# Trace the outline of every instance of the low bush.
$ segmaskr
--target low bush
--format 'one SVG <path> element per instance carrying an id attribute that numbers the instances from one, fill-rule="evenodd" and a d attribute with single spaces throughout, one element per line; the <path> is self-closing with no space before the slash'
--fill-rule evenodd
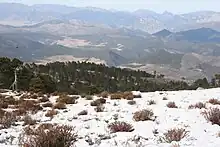
<path id="1" fill-rule="evenodd" d="M 124 92 L 122 95 L 124 99 L 129 100 L 133 100 L 134 98 L 134 96 L 132 92 Z"/>
<path id="2" fill-rule="evenodd" d="M 67 95 L 63 95 L 59 96 L 59 97 L 56 102 L 61 103 L 72 104 L 76 104 L 76 99 L 78 98 L 74 97 L 71 97 Z"/>
<path id="3" fill-rule="evenodd" d="M 202 112 L 202 113 L 206 120 L 210 121 L 212 124 L 215 124 L 220 126 L 220 109 L 218 108 L 210 108 L 209 110 Z"/>
<path id="4" fill-rule="evenodd" d="M 22 116 L 26 114 L 27 114 L 27 110 L 26 110 L 23 108 L 19 108 L 15 110 L 14 109 L 13 113 L 18 116 Z"/>
<path id="5" fill-rule="evenodd" d="M 169 102 L 167 105 L 168 108 L 178 108 L 175 103 L 176 102 Z"/>
<path id="6" fill-rule="evenodd" d="M 184 129 L 180 128 L 182 129 L 178 129 L 174 128 L 176 129 L 172 129 L 168 130 L 165 134 L 164 132 L 164 136 L 160 138 L 160 141 L 163 142 L 170 143 L 174 141 L 178 142 L 182 140 L 181 139 L 185 138 L 185 136 L 186 138 L 189 132 Z"/>
<path id="7" fill-rule="evenodd" d="M 130 132 L 134 131 L 134 129 L 132 125 L 128 123 L 124 122 L 117 121 L 115 122 L 114 122 L 108 125 L 109 130 L 110 128 L 111 133 L 122 132 Z"/>
<path id="8" fill-rule="evenodd" d="M 42 102 L 48 102 L 49 100 L 49 98 L 44 96 L 45 97 L 40 98 L 39 101 Z"/>
<path id="9" fill-rule="evenodd" d="M 20 118 L 16 116 L 13 112 L 7 112 L 2 110 L 0 117 L 0 129 L 6 129 L 11 127 L 11 125 L 14 125 L 16 121 L 18 121 Z"/>
<path id="10" fill-rule="evenodd" d="M 108 98 L 109 94 L 109 93 L 105 91 L 101 93 L 100 96 L 100 97 L 104 98 Z"/>
<path id="11" fill-rule="evenodd" d="M 54 116 L 58 114 L 58 112 L 56 110 L 52 109 L 53 110 L 48 110 L 45 115 L 47 117 L 53 118 Z"/>
<path id="12" fill-rule="evenodd" d="M 136 101 L 132 100 L 128 101 L 128 104 L 131 105 L 135 105 L 136 103 Z"/>
<path id="13" fill-rule="evenodd" d="M 23 108 L 27 111 L 29 111 L 33 113 L 37 113 L 39 111 L 44 109 L 39 105 L 41 104 L 38 104 L 38 102 L 34 100 L 25 100 L 21 101 L 21 102 L 18 107 L 21 108 Z"/>
<path id="14" fill-rule="evenodd" d="M 53 103 L 49 102 L 42 104 L 42 107 L 53 107 Z"/>
<path id="15" fill-rule="evenodd" d="M 214 105 L 220 105 L 220 100 L 216 99 L 210 99 L 208 102 Z"/>
<path id="16" fill-rule="evenodd" d="M 156 101 L 154 100 L 149 100 L 148 103 L 148 105 L 155 105 L 156 103 Z"/>
<path id="17" fill-rule="evenodd" d="M 78 113 L 79 117 L 81 115 L 87 115 L 88 113 L 88 111 L 86 110 L 84 110 Z"/>
<path id="18" fill-rule="evenodd" d="M 152 110 L 148 109 L 143 109 L 145 110 L 138 111 L 134 113 L 133 118 L 135 121 L 142 121 L 153 120 L 153 118 L 154 114 Z"/>
<path id="19" fill-rule="evenodd" d="M 98 99 L 97 99 L 91 102 L 90 105 L 93 106 L 98 106 L 106 103 L 106 99 L 102 98 Z"/>
<path id="20" fill-rule="evenodd" d="M 102 105 L 100 105 L 95 108 L 93 109 L 97 112 L 104 112 L 105 107 Z"/>
<path id="21" fill-rule="evenodd" d="M 115 93 L 110 95 L 110 99 L 115 100 L 122 99 L 123 97 L 123 93 Z"/>
<path id="22" fill-rule="evenodd" d="M 60 102 L 56 103 L 53 107 L 55 109 L 66 109 L 67 108 L 65 103 Z"/>
<path id="23" fill-rule="evenodd" d="M 33 129 L 29 128 L 29 131 L 25 130 L 22 133 L 19 138 L 19 142 L 21 146 L 28 147 L 69 147 L 73 146 L 77 139 L 77 135 L 75 132 L 73 127 L 64 125 L 63 126 L 53 125 L 48 129 L 44 129 L 43 127 L 39 127 L 35 129 Z M 31 135 L 29 134 L 30 132 L 31 134 Z"/>
<path id="24" fill-rule="evenodd" d="M 84 99 L 89 100 L 93 100 L 93 96 L 89 95 L 88 95 L 84 97 L 86 98 Z"/>
<path id="25" fill-rule="evenodd" d="M 162 101 L 163 100 L 168 100 L 168 98 L 167 97 L 163 97 Z"/>
<path id="26" fill-rule="evenodd" d="M 191 105 L 187 108 L 191 109 L 194 109 L 198 108 L 199 109 L 206 108 L 204 103 L 200 102 L 197 103 L 193 105 Z"/>
<path id="27" fill-rule="evenodd" d="M 36 120 L 32 119 L 32 117 L 28 115 L 27 115 L 23 118 L 24 124 L 23 123 L 24 127 L 26 125 L 34 125 L 38 122 Z"/>
<path id="28" fill-rule="evenodd" d="M 134 98 L 142 98 L 142 96 L 139 92 L 139 94 L 133 94 Z"/>

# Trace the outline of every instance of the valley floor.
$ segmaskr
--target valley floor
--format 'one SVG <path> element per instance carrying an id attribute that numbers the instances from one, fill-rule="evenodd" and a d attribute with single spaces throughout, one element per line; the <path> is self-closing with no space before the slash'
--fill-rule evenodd
<path id="1" fill-rule="evenodd" d="M 55 123 L 75 126 L 79 138 L 75 145 L 77 147 L 86 147 L 91 146 L 87 143 L 90 142 L 92 147 L 167 147 L 173 147 L 178 145 L 181 147 L 220 147 L 220 126 L 214 125 L 207 121 L 201 113 L 202 112 L 210 107 L 216 107 L 220 108 L 220 105 L 214 105 L 205 102 L 212 98 L 220 99 L 220 88 L 215 89 L 189 91 L 158 92 L 145 93 L 141 93 L 142 98 L 133 99 L 137 102 L 133 105 L 129 105 L 127 100 L 115 100 L 107 99 L 104 112 L 97 113 L 90 104 L 92 100 L 87 100 L 84 98 L 79 98 L 77 104 L 67 105 L 67 110 L 58 110 L 59 112 L 52 120 L 45 116 L 46 111 L 40 111 L 31 117 L 42 123 Z M 0 147 L 18 147 L 18 137 L 24 127 L 25 126 L 19 125 L 10 128 L 0 130 Z M 189 134 L 179 142 L 165 143 L 159 142 L 159 138 L 168 130 L 173 128 L 183 128 L 190 132 Z M 132 132 L 127 132 L 109 133 L 108 124 L 116 120 L 120 121 L 124 121 L 133 125 L 134 131 Z M 133 115 L 137 110 L 147 109 L 145 108 L 152 109 L 156 117 L 156 121 L 143 121 L 137 122 L 133 120 Z M 198 103 L 196 102 L 202 102 L 206 103 L 206 108 L 198 109 L 188 109 L 189 105 Z M 178 108 L 167 108 L 167 102 L 175 102 Z M 11 141 L 11 146 L 8 140 L 7 146 L 5 143 L 6 138 L 10 138 L 10 136 L 14 136 L 16 138 Z M 77 114 L 83 110 L 88 110 L 88 115 L 77 116 L 79 115 Z M 155 100 L 156 104 L 152 105 L 147 104 L 149 100 Z M 50 102 L 55 102 L 57 96 L 50 97 Z M 12 95 L 16 95 L 9 92 L 3 94 Z M 43 108 L 47 110 L 51 108 Z M 157 133 L 154 132 L 158 129 Z"/>

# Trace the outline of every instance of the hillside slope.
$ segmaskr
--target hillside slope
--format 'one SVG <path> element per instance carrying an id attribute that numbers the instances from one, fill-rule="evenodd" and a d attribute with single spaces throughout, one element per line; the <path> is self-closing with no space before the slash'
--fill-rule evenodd
<path id="1" fill-rule="evenodd" d="M 201 112 L 207 111 L 211 108 L 220 108 L 219 105 L 213 105 L 207 102 L 211 98 L 215 98 L 219 100 L 220 90 L 218 87 L 217 89 L 213 89 L 190 91 L 157 92 L 149 93 L 132 92 L 136 95 L 140 94 L 142 98 L 138 98 L 134 99 L 136 103 L 128 104 L 128 100 L 123 99 L 121 100 L 112 100 L 106 97 L 106 102 L 102 106 L 103 108 L 101 112 L 97 112 L 96 107 L 89 105 L 93 100 L 87 100 L 84 98 L 79 97 L 76 104 L 66 104 L 67 108 L 62 109 L 56 109 L 57 113 L 52 118 L 44 116 L 48 111 L 53 109 L 49 107 L 45 107 L 34 114 L 30 114 L 29 117 L 33 120 L 37 120 L 36 124 L 31 126 L 29 130 L 45 123 L 44 127 L 50 128 L 48 124 L 68 125 L 76 128 L 74 132 L 77 132 L 77 141 L 73 144 L 77 147 L 123 147 L 127 145 L 134 147 L 139 146 L 162 147 L 168 147 L 176 145 L 183 147 L 206 147 L 204 146 L 216 147 L 220 146 L 219 132 L 220 126 L 216 124 L 214 125 L 205 119 Z M 25 123 L 22 121 L 17 121 L 15 126 L 0 130 L 0 138 L 1 142 L 0 145 L 4 147 L 18 147 L 18 138 L 23 129 L 29 125 L 21 126 Z M 168 130 L 177 128 L 184 129 L 189 133 L 178 141 L 169 142 L 159 141 Z M 117 121 L 121 122 L 125 122 L 132 125 L 131 132 L 119 132 L 113 133 L 108 126 L 112 123 Z M 152 120 L 140 121 L 136 121 L 133 119 L 134 113 L 144 109 L 150 109 L 153 113 Z M 21 93 L 21 96 L 15 96 L 18 95 L 12 92 L 0 93 L 5 96 L 11 96 L 18 99 L 22 96 L 29 97 L 33 96 L 25 93 Z M 199 102 L 206 104 L 202 109 L 194 108 L 189 109 L 189 106 Z M 177 108 L 167 108 L 167 102 L 175 102 Z M 59 96 L 50 96 L 49 101 L 54 104 Z M 149 100 L 154 100 L 155 104 L 149 106 Z M 95 95 L 92 99 L 99 99 Z M 7 138 L 13 138 L 10 145 L 10 140 Z M 40 105 L 46 104 L 41 101 Z M 28 144 L 31 143 L 27 141 L 24 143 Z"/>

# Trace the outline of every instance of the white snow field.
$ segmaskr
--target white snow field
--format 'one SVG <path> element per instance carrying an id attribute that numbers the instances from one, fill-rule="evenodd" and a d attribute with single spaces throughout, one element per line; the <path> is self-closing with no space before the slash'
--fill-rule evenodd
<path id="1" fill-rule="evenodd" d="M 78 135 L 78 139 L 74 146 L 79 147 L 158 147 L 220 147 L 220 138 L 219 134 L 220 130 L 220 125 L 212 125 L 212 123 L 206 120 L 201 113 L 205 110 L 212 107 L 216 107 L 220 108 L 220 105 L 213 105 L 207 102 L 210 98 L 215 98 L 220 100 L 220 88 L 211 89 L 190 91 L 153 92 L 145 93 L 141 93 L 142 98 L 135 98 L 136 104 L 132 105 L 128 105 L 128 100 L 112 100 L 108 97 L 106 104 L 104 104 L 105 108 L 104 112 L 96 112 L 90 104 L 92 100 L 87 100 L 84 98 L 79 98 L 76 104 L 67 105 L 67 110 L 58 110 L 59 112 L 52 120 L 45 116 L 46 111 L 40 111 L 31 117 L 37 120 L 41 123 L 56 123 L 74 126 Z M 4 129 L 0 130 L 0 147 L 18 147 L 18 137 L 24 127 L 20 121 L 21 125 L 13 126 L 8 129 Z M 183 128 L 189 131 L 188 135 L 179 142 L 166 143 L 158 141 L 168 129 Z M 116 120 L 120 121 L 124 121 L 133 125 L 134 131 L 132 132 L 123 132 L 111 133 L 108 128 L 108 124 Z M 137 122 L 133 119 L 133 115 L 136 111 L 148 108 L 146 109 L 152 109 L 156 117 L 156 121 L 141 121 Z M 206 104 L 206 108 L 198 109 L 188 109 L 189 105 L 198 103 L 196 102 L 203 102 Z M 168 102 L 175 102 L 178 108 L 169 108 L 166 106 Z M 88 110 L 88 115 L 77 116 L 79 115 L 77 114 L 83 110 Z M 149 100 L 155 100 L 156 104 L 152 105 L 147 104 Z M 55 102 L 57 96 L 50 97 L 50 102 Z M 15 95 L 13 92 L 3 93 L 9 95 Z M 10 137 L 14 135 L 14 139 L 7 141 Z M 157 129 L 159 133 L 152 133 Z M 47 110 L 52 108 L 43 108 Z M 94 96 L 94 100 L 98 97 Z M 163 99 L 167 97 L 167 101 Z M 139 93 L 138 91 L 133 93 Z"/>

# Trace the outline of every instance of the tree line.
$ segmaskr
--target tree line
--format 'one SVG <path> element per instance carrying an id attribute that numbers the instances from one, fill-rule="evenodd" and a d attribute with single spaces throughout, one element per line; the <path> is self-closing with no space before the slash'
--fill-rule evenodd
<path id="1" fill-rule="evenodd" d="M 128 69 L 124 69 L 113 67 L 108 67 L 104 65 L 98 65 L 93 63 L 77 62 L 66 62 L 68 63 L 59 62 L 49 63 L 45 65 L 37 65 L 34 63 L 25 63 L 17 59 L 10 59 L 6 57 L 0 57 L 0 89 L 8 89 L 15 80 L 14 73 L 17 68 L 17 84 L 18 90 L 30 91 L 47 93 L 60 92 L 67 92 L 71 94 L 97 94 L 106 91 L 110 92 L 127 91 L 137 90 L 146 92 L 175 90 L 182 90 L 195 89 L 198 87 L 208 88 L 211 87 L 216 87 L 220 85 L 220 76 L 217 76 L 209 83 L 206 78 L 197 80 L 192 84 L 190 85 L 183 81 L 166 80 L 162 77 L 158 78 L 155 75 L 147 73 L 143 71 L 137 71 Z"/>

